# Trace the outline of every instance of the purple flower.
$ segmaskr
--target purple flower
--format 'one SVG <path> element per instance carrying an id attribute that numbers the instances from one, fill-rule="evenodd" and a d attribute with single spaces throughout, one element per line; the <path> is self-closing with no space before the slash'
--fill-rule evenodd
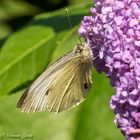
<path id="1" fill-rule="evenodd" d="M 92 7 L 91 10 L 92 16 L 85 16 L 83 20 L 79 29 L 79 33 L 85 38 L 88 44 L 92 48 L 95 59 L 94 64 L 98 71 L 100 72 L 104 71 L 110 79 L 112 85 L 115 89 L 116 94 L 111 97 L 110 105 L 112 109 L 116 115 L 115 122 L 125 136 L 127 140 L 140 140 L 140 0 L 95 0 L 95 8 Z"/>

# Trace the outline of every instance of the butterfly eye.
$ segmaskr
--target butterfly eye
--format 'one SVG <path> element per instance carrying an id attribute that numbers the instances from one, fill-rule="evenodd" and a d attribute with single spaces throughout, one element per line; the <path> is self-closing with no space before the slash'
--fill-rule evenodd
<path id="1" fill-rule="evenodd" d="M 83 51 L 81 50 L 83 49 L 79 48 L 77 49 L 77 53 L 79 53 Z"/>
<path id="2" fill-rule="evenodd" d="M 79 44 L 75 47 L 74 51 L 75 55 L 77 53 L 81 53 L 83 50 L 83 46 L 80 44 Z"/>
<path id="3" fill-rule="evenodd" d="M 80 53 L 81 53 L 83 49 L 78 47 L 76 48 L 75 48 L 74 52 L 75 54 Z"/>

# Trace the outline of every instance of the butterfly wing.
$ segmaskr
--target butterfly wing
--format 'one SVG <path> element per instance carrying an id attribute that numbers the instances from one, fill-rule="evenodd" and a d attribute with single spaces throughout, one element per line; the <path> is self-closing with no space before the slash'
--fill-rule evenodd
<path id="1" fill-rule="evenodd" d="M 53 112 L 59 112 L 71 107 L 72 107 L 78 104 L 84 100 L 86 96 L 86 90 L 90 87 L 91 83 L 91 65 L 90 61 L 88 65 L 88 63 L 83 61 L 82 58 L 81 54 L 71 51 L 64 56 L 58 60 L 53 64 L 40 76 L 35 81 L 23 94 L 20 99 L 17 105 L 20 108 L 25 112 L 34 112 L 46 110 L 46 109 Z"/>
<path id="2" fill-rule="evenodd" d="M 79 61 L 77 57 L 77 59 L 70 62 L 69 63 L 67 66 L 66 64 L 62 72 L 59 76 L 57 79 L 56 77 L 56 79 L 51 87 L 51 91 L 49 95 L 48 96 L 48 102 L 47 109 L 50 111 L 56 112 L 60 112 L 76 105 L 77 105 L 85 99 L 87 91 L 90 88 L 91 84 L 91 69 L 85 68 L 87 66 L 80 63 L 80 59 L 79 57 Z"/>

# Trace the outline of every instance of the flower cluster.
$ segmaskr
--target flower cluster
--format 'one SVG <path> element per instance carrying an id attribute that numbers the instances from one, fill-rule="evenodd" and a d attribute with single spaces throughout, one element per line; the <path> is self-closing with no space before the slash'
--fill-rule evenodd
<path id="1" fill-rule="evenodd" d="M 127 140 L 135 140 L 140 139 L 140 0 L 94 0 L 95 4 L 95 9 L 93 6 L 91 9 L 91 16 L 85 16 L 83 20 L 79 29 L 79 33 L 85 38 L 88 44 L 92 48 L 95 59 L 94 64 L 98 71 L 104 71 L 110 79 L 111 83 L 115 89 L 116 94 L 112 97 L 110 103 L 111 109 L 115 112 L 116 116 L 115 121 L 122 132 L 126 137 Z"/>

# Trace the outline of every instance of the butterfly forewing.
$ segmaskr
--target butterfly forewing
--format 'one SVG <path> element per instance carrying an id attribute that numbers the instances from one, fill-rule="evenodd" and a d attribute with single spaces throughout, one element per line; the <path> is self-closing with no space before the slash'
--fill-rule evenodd
<path id="1" fill-rule="evenodd" d="M 91 56 L 86 56 L 89 58 L 87 58 L 82 54 L 85 52 L 80 52 L 82 50 L 78 51 L 72 51 L 68 53 L 64 56 L 62 57 L 53 64 L 40 76 L 35 81 L 23 94 L 20 99 L 18 103 L 18 107 L 22 109 L 22 111 L 29 112 L 34 112 L 38 111 L 47 110 L 46 109 L 53 112 L 60 112 L 74 106 L 78 104 L 84 100 L 86 96 L 86 92 L 89 88 L 91 85 L 91 77 L 92 57 L 91 52 L 86 52 L 86 53 Z M 88 48 L 86 48 L 87 50 L 85 51 L 92 51 Z"/>

